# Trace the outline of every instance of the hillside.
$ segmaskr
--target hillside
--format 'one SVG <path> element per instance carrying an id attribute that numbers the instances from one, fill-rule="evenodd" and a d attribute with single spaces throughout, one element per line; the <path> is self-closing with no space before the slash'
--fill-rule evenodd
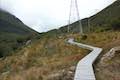
<path id="1" fill-rule="evenodd" d="M 12 80 L 48 80 L 73 80 L 73 72 L 69 74 L 67 73 L 75 70 L 75 66 L 79 60 L 85 56 L 88 52 L 87 50 L 84 50 L 78 47 L 70 45 L 66 42 L 67 40 L 71 35 L 62 36 L 58 36 L 44 35 L 45 36 L 40 39 L 39 39 L 35 42 L 31 44 L 26 46 L 26 47 L 21 49 L 11 56 L 6 57 L 5 59 L 1 59 L 0 62 L 0 80 L 7 80 L 5 79 Z M 78 35 L 72 35 L 72 36 L 76 37 L 74 36 L 78 37 Z"/>
<path id="2" fill-rule="evenodd" d="M 96 14 L 88 18 L 83 19 L 81 20 L 83 28 L 84 33 L 88 33 L 89 31 L 94 32 L 100 32 L 106 30 L 117 30 L 119 29 L 120 31 L 120 24 L 119 26 L 120 22 L 120 14 L 119 16 L 120 12 L 120 0 L 115 1 L 113 4 L 112 4 Z M 71 25 L 70 29 L 70 33 L 78 33 L 79 31 L 78 21 L 72 24 Z M 64 33 L 64 35 L 67 31 L 67 27 L 69 26 L 65 25 L 67 26 L 64 26 L 58 29 L 59 30 L 52 30 L 52 33 L 55 31 L 55 33 Z M 88 22 L 89 20 L 89 25 L 91 26 L 88 26 Z"/>
<path id="3" fill-rule="evenodd" d="M 82 20 L 82 25 L 83 23 L 85 35 L 80 35 L 79 33 L 79 29 L 78 22 L 71 24 L 71 29 L 69 33 L 67 33 L 67 26 L 64 26 L 58 29 L 56 29 L 43 33 L 42 33 L 38 36 L 41 36 L 34 39 L 36 40 L 30 44 L 29 44 L 14 52 L 11 56 L 7 56 L 6 58 L 1 58 L 0 61 L 0 80 L 73 80 L 75 69 L 78 62 L 81 59 L 90 52 L 90 51 L 82 49 L 76 46 L 71 45 L 67 43 L 68 38 L 72 38 L 71 37 L 75 39 L 75 41 L 87 44 L 94 46 L 103 48 L 103 51 L 95 63 L 94 66 L 95 71 L 97 80 L 120 80 L 120 76 L 119 78 L 120 72 L 119 70 L 120 66 L 120 55 L 119 51 L 113 58 L 106 62 L 106 65 L 100 64 L 101 58 L 112 48 L 118 46 L 120 46 L 120 32 L 119 28 L 120 22 L 119 24 L 120 10 L 119 6 L 120 4 L 120 0 L 119 0 L 114 3 L 95 15 L 90 17 Z M 89 18 L 91 27 L 90 29 L 91 33 L 88 33 L 87 30 L 88 26 L 86 25 Z M 111 15 L 111 16 L 108 17 L 108 13 L 110 12 L 113 11 Z M 20 39 L 18 39 L 19 43 Z M 100 22 L 102 21 L 103 23 Z"/>
<path id="4" fill-rule="evenodd" d="M 101 28 L 105 28 L 107 29 L 105 30 L 110 29 L 114 30 L 112 29 L 116 30 L 119 29 L 120 31 L 120 0 L 115 1 L 112 5 L 111 5 L 104 9 L 102 11 L 95 15 L 89 18 L 90 23 L 91 27 L 92 28 L 96 28 L 94 29 L 98 28 L 103 27 Z"/>
<path id="5" fill-rule="evenodd" d="M 31 37 L 38 34 L 37 32 L 31 29 L 24 24 L 19 19 L 13 15 L 5 11 L 1 10 L 0 11 L 0 57 L 2 57 L 4 55 L 9 55 L 7 54 L 15 50 L 21 46 L 24 42 L 30 39 L 30 37 Z"/>
<path id="6" fill-rule="evenodd" d="M 31 29 L 27 26 L 24 24 L 23 23 L 23 22 L 18 19 L 18 18 L 11 14 L 5 11 L 1 10 L 0 11 L 0 32 L 6 32 L 18 34 L 24 34 L 22 35 L 30 34 L 34 34 L 37 32 Z"/>

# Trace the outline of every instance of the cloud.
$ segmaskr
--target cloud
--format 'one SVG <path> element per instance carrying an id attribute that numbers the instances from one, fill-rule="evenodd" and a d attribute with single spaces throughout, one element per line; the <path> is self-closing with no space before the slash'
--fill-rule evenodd
<path id="1" fill-rule="evenodd" d="M 57 28 L 63 25 L 66 25 L 68 23 L 69 11 L 70 4 L 70 0 L 0 0 L 0 7 L 8 11 L 16 16 L 20 19 L 27 25 L 32 28 L 40 32 L 47 31 L 52 29 Z M 78 0 L 79 9 L 80 17 L 81 19 L 87 17 L 91 16 L 92 15 L 106 7 L 108 5 L 115 1 L 116 0 L 91 0 L 93 1 L 89 0 Z M 97 12 L 96 10 L 97 8 Z"/>

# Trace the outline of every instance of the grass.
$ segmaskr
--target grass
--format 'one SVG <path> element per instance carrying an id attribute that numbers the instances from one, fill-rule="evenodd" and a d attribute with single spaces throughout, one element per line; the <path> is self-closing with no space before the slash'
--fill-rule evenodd
<path id="1" fill-rule="evenodd" d="M 19 19 L 13 15 L 7 12 L 0 9 L 0 57 L 5 57 L 13 54 L 8 54 L 13 52 L 20 48 L 29 40 L 36 39 L 34 38 L 38 36 L 36 35 L 39 35 L 37 32 L 29 28 L 21 21 Z"/>
<path id="2" fill-rule="evenodd" d="M 48 39 L 48 35 L 46 38 L 46 36 L 40 39 L 28 46 L 24 48 L 23 49 L 12 56 L 9 56 L 2 60 L 0 60 L 0 70 L 1 74 L 0 76 L 0 80 L 17 80 L 21 78 L 23 79 L 21 80 L 44 80 L 48 77 L 47 76 L 56 72 L 58 72 L 62 70 L 67 69 L 72 66 L 75 66 L 79 60 L 85 56 L 88 52 L 89 51 L 79 48 L 79 47 L 68 44 L 67 41 L 68 37 L 74 36 L 72 37 L 77 37 L 79 36 L 75 34 L 75 35 L 64 36 L 58 37 L 49 37 Z M 9 72 L 5 74 L 2 74 L 6 72 Z"/>
<path id="3" fill-rule="evenodd" d="M 104 54 L 113 47 L 118 46 L 120 45 L 120 43 L 118 43 L 120 40 L 120 32 L 118 31 L 106 31 L 108 32 L 103 32 L 87 34 L 83 36 L 82 36 L 78 34 L 71 34 L 62 36 L 58 36 L 54 35 L 54 36 L 49 35 L 45 35 L 41 38 L 39 39 L 17 52 L 15 53 L 18 53 L 1 60 L 0 61 L 0 70 L 1 74 L 0 79 L 2 80 L 6 80 L 7 77 L 8 79 L 9 80 L 17 80 L 21 78 L 23 78 L 20 80 L 47 80 L 47 76 L 51 75 L 52 74 L 63 70 L 67 70 L 68 68 L 72 66 L 76 66 L 77 62 L 82 58 L 89 53 L 89 51 L 82 49 L 76 46 L 71 45 L 67 43 L 67 39 L 71 37 L 74 37 L 77 42 L 81 42 L 87 44 L 103 48 L 104 51 L 103 52 L 98 58 L 98 59 L 95 64 L 95 69 L 99 68 L 98 67 L 99 61 L 103 54 Z M 96 72 L 97 78 L 98 80 L 102 80 L 103 79 L 99 78 L 101 72 Z M 109 79 L 110 75 L 102 75 L 105 79 Z M 105 67 L 104 73 L 105 73 L 110 70 L 108 70 L 107 71 Z M 110 65 L 114 62 L 108 62 L 109 66 Z M 110 76 L 113 76 L 112 72 L 108 72 L 112 75 Z M 118 58 L 114 59 L 117 60 Z M 113 68 L 114 70 L 114 67 Z"/>
<path id="4" fill-rule="evenodd" d="M 69 44 L 65 41 L 70 37 L 74 37 L 77 42 L 81 42 L 87 44 L 103 48 L 103 52 L 98 58 L 94 65 L 96 72 L 95 70 L 97 80 L 118 80 L 120 79 L 118 75 L 120 74 L 119 67 L 119 61 L 120 57 L 118 56 L 113 59 L 112 60 L 107 62 L 108 66 L 102 67 L 99 64 L 100 59 L 104 53 L 105 54 L 108 51 L 113 47 L 118 46 L 120 45 L 120 34 L 119 29 L 120 31 L 119 24 L 120 18 L 119 11 L 120 13 L 119 7 L 120 9 L 119 5 L 120 1 L 118 0 L 114 4 L 107 8 L 102 11 L 96 15 L 89 18 L 91 25 L 90 23 L 91 28 L 91 32 L 95 32 L 94 33 L 90 33 L 83 35 L 79 35 L 78 33 L 79 31 L 77 22 L 71 25 L 74 27 L 71 27 L 70 32 L 75 34 L 68 34 L 66 33 L 67 29 L 66 27 L 63 27 L 58 30 L 53 30 L 46 33 L 41 34 L 40 36 L 36 37 L 35 41 L 28 45 L 16 50 L 15 52 L 11 52 L 15 47 L 16 49 L 16 44 L 21 43 L 21 41 L 25 43 L 24 38 L 18 37 L 16 38 L 18 39 L 13 39 L 16 35 L 11 34 L 13 37 L 8 36 L 7 38 L 4 33 L 2 36 L 0 33 L 0 41 L 3 42 L 4 40 L 4 43 L 0 43 L 0 56 L 3 56 L 3 51 L 8 51 L 4 53 L 12 54 L 12 56 L 8 56 L 5 58 L 1 58 L 0 61 L 0 80 L 47 80 L 48 76 L 52 74 L 63 70 L 67 70 L 68 68 L 72 66 L 76 66 L 77 62 L 82 58 L 90 52 L 88 51 L 80 48 Z M 0 14 L 3 16 L 0 16 L 1 23 L 2 27 L 0 31 L 5 32 L 7 28 L 8 33 L 9 32 L 13 32 L 18 34 L 22 33 L 23 34 L 28 32 L 32 33 L 30 32 L 37 33 L 32 30 L 27 28 L 23 23 L 14 16 L 11 15 L 5 12 L 1 12 Z M 84 31 L 87 31 L 87 23 L 88 19 L 85 19 L 85 21 L 83 21 L 83 25 L 86 30 Z M 114 30 L 118 29 L 117 30 L 119 31 L 112 31 Z M 13 26 L 14 24 L 14 30 L 13 28 L 12 30 Z M 113 12 L 112 13 L 112 14 L 109 13 Z M 7 43 L 7 45 L 4 44 Z M 63 77 L 65 76 L 60 76 Z"/>
<path id="5" fill-rule="evenodd" d="M 108 49 L 107 44 L 113 43 L 111 42 L 116 41 L 120 39 L 120 35 L 119 37 L 120 33 L 119 31 L 106 31 L 108 32 L 104 32 L 94 33 L 86 34 L 87 38 L 83 40 L 82 41 L 82 37 L 78 37 L 77 36 L 76 41 L 88 44 L 99 47 L 106 48 L 107 47 Z M 111 48 L 110 45 L 109 47 Z"/>
<path id="6" fill-rule="evenodd" d="M 87 44 L 88 44 L 99 47 L 103 48 L 103 51 L 97 59 L 94 65 L 95 71 L 96 76 L 97 80 L 120 80 L 120 76 L 119 78 L 120 73 L 119 69 L 120 65 L 120 58 L 119 53 L 115 55 L 117 56 L 113 57 L 114 58 L 106 62 L 106 65 L 101 65 L 100 62 L 101 57 L 112 48 L 118 46 L 120 46 L 120 32 L 118 31 L 108 31 L 106 32 L 102 32 L 96 33 L 86 34 L 87 38 L 85 39 L 81 37 L 78 38 L 77 36 L 76 41 L 81 42 Z"/>
<path id="7" fill-rule="evenodd" d="M 26 42 L 31 39 L 29 36 L 30 35 L 24 35 L 24 36 L 13 33 L 4 32 L 0 32 L 0 57 L 4 57 L 12 55 L 12 53 L 13 53 L 18 49 L 22 47 L 24 45 L 25 45 Z"/>

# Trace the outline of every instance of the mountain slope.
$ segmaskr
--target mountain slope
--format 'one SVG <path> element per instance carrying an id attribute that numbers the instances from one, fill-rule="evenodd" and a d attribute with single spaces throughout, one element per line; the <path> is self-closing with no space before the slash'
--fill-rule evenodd
<path id="1" fill-rule="evenodd" d="M 8 55 L 8 53 L 10 53 L 18 48 L 24 44 L 22 43 L 26 43 L 24 42 L 30 39 L 30 38 L 38 34 L 37 32 L 31 29 L 24 24 L 21 22 L 23 21 L 21 21 L 13 15 L 12 15 L 9 13 L 2 10 L 0 10 L 0 57 L 2 57 L 4 55 Z"/>
<path id="2" fill-rule="evenodd" d="M 119 16 L 120 12 L 120 0 L 115 1 L 113 4 L 112 4 L 104 9 L 98 13 L 88 18 L 83 19 L 81 20 L 83 28 L 84 33 L 86 33 L 90 31 L 92 32 L 95 31 L 101 31 L 115 29 L 116 31 L 116 28 L 120 30 L 120 24 L 119 26 L 120 22 L 120 14 Z M 71 24 L 70 27 L 70 33 L 78 33 L 80 30 L 78 25 L 78 21 L 76 22 Z M 57 30 L 52 30 L 52 32 L 59 33 L 64 33 L 64 35 L 67 31 L 67 27 L 69 26 L 65 25 L 67 26 L 64 26 L 60 28 Z M 91 26 L 88 26 L 88 22 L 89 24 Z"/>
<path id="3" fill-rule="evenodd" d="M 55 29 L 45 33 L 41 33 L 41 37 L 38 37 L 41 39 L 37 39 L 37 40 L 15 52 L 13 53 L 16 53 L 11 56 L 7 56 L 4 60 L 4 58 L 0 59 L 0 80 L 7 80 L 5 79 L 12 80 L 73 80 L 74 73 L 75 67 L 79 60 L 86 55 L 90 51 L 84 50 L 82 49 L 71 45 L 66 42 L 68 38 L 72 37 L 73 38 L 78 42 L 88 44 L 94 46 L 100 47 L 104 50 L 102 54 L 101 54 L 96 62 L 97 63 L 99 63 L 99 59 L 103 56 L 101 55 L 104 54 L 108 51 L 113 47 L 118 46 L 120 46 L 120 33 L 119 29 L 118 31 L 113 30 L 113 28 L 116 24 L 117 23 L 113 24 L 114 21 L 119 21 L 117 18 L 116 16 L 116 20 L 112 19 L 115 17 L 110 17 L 110 20 L 114 20 L 109 23 L 108 21 L 104 21 L 106 19 L 100 18 L 107 13 L 103 14 L 102 14 L 107 8 L 106 9 L 99 13 L 89 18 L 85 19 L 82 20 L 82 24 L 83 24 L 85 31 L 87 28 L 87 23 L 88 19 L 90 19 L 91 26 L 91 30 L 94 30 L 84 36 L 79 34 L 79 29 L 78 22 L 71 24 L 71 28 L 70 33 L 67 33 L 67 26 L 64 26 L 59 29 Z M 120 76 L 119 78 L 120 72 L 119 70 L 120 66 L 120 58 L 119 54 L 116 54 L 117 58 L 112 59 L 112 63 L 111 61 L 106 64 L 108 65 L 104 67 L 98 68 L 96 65 L 94 66 L 97 72 L 95 72 L 97 76 L 96 75 L 97 80 L 120 80 Z M 99 20 L 97 24 L 97 19 L 104 20 L 102 21 L 107 22 L 101 25 L 98 24 L 102 24 L 101 23 Z M 106 30 L 105 26 L 106 24 L 108 29 L 110 26 L 110 30 L 108 31 Z M 8 50 L 5 45 L 3 48 L 3 49 Z M 21 42 L 19 38 L 17 41 L 17 42 Z M 9 38 L 8 37 L 7 42 L 9 42 Z M 101 16 L 98 16 L 96 15 L 101 14 Z M 113 15 L 117 14 L 113 12 L 115 14 L 111 14 Z M 119 23 L 119 22 L 117 24 L 118 27 Z M 94 19 L 96 19 L 96 23 L 95 21 Z M 101 31 L 100 29 L 101 27 L 102 29 Z M 110 8 L 112 8 L 111 5 Z M 3 40 L 6 41 L 6 39 Z M 15 39 L 14 43 L 16 41 Z M 11 45 L 10 42 L 9 45 Z M 105 69 L 108 68 L 107 70 Z M 112 3 L 113 6 L 116 2 L 113 5 Z"/>
<path id="4" fill-rule="evenodd" d="M 37 33 L 35 31 L 29 28 L 24 24 L 21 22 L 23 21 L 21 21 L 16 17 L 13 15 L 12 15 L 9 13 L 2 10 L 0 10 L 0 31 L 3 32 L 8 32 L 20 34 L 28 34 Z"/>
<path id="5" fill-rule="evenodd" d="M 119 26 L 116 25 L 116 26 L 114 25 L 117 24 L 120 24 L 120 5 L 120 0 L 118 0 L 116 1 L 112 4 L 106 8 L 102 10 L 102 11 L 95 15 L 89 18 L 91 26 L 94 27 L 109 27 L 110 28 L 111 26 L 112 29 L 117 28 L 115 27 L 117 26 L 119 28 L 120 30 L 120 25 Z"/>

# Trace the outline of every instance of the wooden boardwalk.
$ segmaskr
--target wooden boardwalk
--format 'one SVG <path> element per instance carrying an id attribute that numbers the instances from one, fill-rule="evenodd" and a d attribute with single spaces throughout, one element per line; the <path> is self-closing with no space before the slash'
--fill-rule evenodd
<path id="1" fill-rule="evenodd" d="M 74 80 L 96 80 L 93 68 L 93 66 L 92 66 L 94 62 L 98 56 L 102 51 L 102 49 L 97 47 L 92 47 L 94 46 L 87 45 L 80 43 L 74 42 L 74 38 L 73 40 L 72 38 L 68 40 L 68 44 L 69 43 L 73 45 L 76 45 L 85 49 L 91 50 L 93 52 L 91 52 L 81 60 L 78 62 L 77 67 L 75 73 L 75 75 Z"/>

